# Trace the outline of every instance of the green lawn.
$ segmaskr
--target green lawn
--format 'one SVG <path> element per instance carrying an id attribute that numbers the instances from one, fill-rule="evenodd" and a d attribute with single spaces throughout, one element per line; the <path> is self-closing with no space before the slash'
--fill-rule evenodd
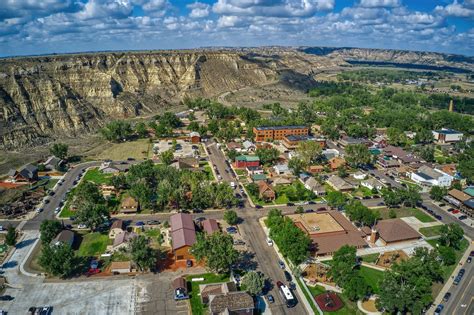
<path id="1" fill-rule="evenodd" d="M 436 226 L 420 228 L 419 231 L 422 234 L 426 237 L 428 237 L 437 236 L 441 234 L 441 231 L 442 225 L 437 225 L 439 226 Z"/>
<path id="2" fill-rule="evenodd" d="M 306 299 L 309 303 L 311 307 L 315 314 L 319 313 L 318 312 L 317 310 L 316 303 L 313 298 L 312 295 L 318 295 L 312 292 L 309 286 L 308 287 L 309 291 L 310 289 L 311 295 L 305 290 L 304 288 L 304 284 L 301 282 L 299 278 L 296 278 L 296 280 L 298 284 L 301 288 L 304 294 Z"/>
<path id="3" fill-rule="evenodd" d="M 372 191 L 366 187 L 361 186 L 351 194 L 355 195 L 353 196 L 366 197 L 370 197 L 374 195 Z"/>
<path id="4" fill-rule="evenodd" d="M 375 253 L 373 254 L 372 254 L 361 256 L 364 262 L 369 263 L 375 263 L 377 260 L 379 256 L 379 253 Z"/>
<path id="5" fill-rule="evenodd" d="M 52 189 L 56 184 L 59 180 L 57 179 L 49 179 L 48 182 L 45 187 L 47 189 Z"/>
<path id="6" fill-rule="evenodd" d="M 381 280 L 383 275 L 383 271 L 378 270 L 371 268 L 363 266 L 361 266 L 360 271 L 361 276 L 363 277 L 372 289 L 374 293 L 378 294 L 380 291 L 379 285 L 379 281 Z"/>
<path id="7" fill-rule="evenodd" d="M 218 275 L 211 273 L 207 273 L 205 274 L 189 276 L 185 278 L 189 281 L 191 287 L 190 296 L 190 302 L 193 315 L 202 315 L 206 313 L 205 306 L 201 302 L 199 291 L 199 284 L 217 283 L 229 281 L 229 275 Z M 204 281 L 195 281 L 193 282 L 190 280 L 194 278 L 204 278 Z"/>
<path id="8" fill-rule="evenodd" d="M 245 175 L 248 173 L 243 169 L 235 169 L 235 173 L 239 176 Z"/>
<path id="9" fill-rule="evenodd" d="M 420 220 L 422 222 L 426 223 L 435 221 L 435 219 L 428 214 L 421 210 L 416 208 L 406 208 L 401 207 L 403 208 L 393 208 L 393 209 L 397 215 L 397 219 L 398 218 L 413 216 Z M 391 209 L 385 208 L 381 209 L 377 209 L 377 210 L 380 214 L 380 218 L 383 219 L 388 219 L 390 210 Z"/>
<path id="10" fill-rule="evenodd" d="M 110 174 L 104 174 L 97 169 L 99 168 L 92 168 L 94 169 L 89 169 L 85 174 L 83 180 L 86 181 L 91 181 L 96 183 L 97 184 L 107 184 L 109 183 L 109 179 L 114 175 Z"/>
<path id="11" fill-rule="evenodd" d="M 204 167 L 203 165 L 203 170 L 207 175 L 208 180 L 213 180 L 215 179 L 212 171 L 211 167 L 208 162 L 205 162 Z"/>
<path id="12" fill-rule="evenodd" d="M 81 243 L 79 248 L 77 252 L 79 256 L 97 256 L 105 252 L 107 246 L 111 241 L 106 234 L 102 234 L 97 232 L 95 233 L 91 233 L 84 235 Z"/>

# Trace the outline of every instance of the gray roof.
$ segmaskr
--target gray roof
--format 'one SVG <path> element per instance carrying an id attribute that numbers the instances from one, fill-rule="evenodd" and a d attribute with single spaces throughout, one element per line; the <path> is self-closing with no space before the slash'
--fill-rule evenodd
<path id="1" fill-rule="evenodd" d="M 327 182 L 331 184 L 333 186 L 338 189 L 352 189 L 354 188 L 352 184 L 349 183 L 340 177 L 336 175 L 332 175 L 332 176 L 328 178 Z"/>
<path id="2" fill-rule="evenodd" d="M 230 313 L 235 312 L 241 311 L 249 309 L 254 309 L 254 302 L 252 297 L 246 292 L 230 292 L 228 293 L 214 296 L 211 300 L 209 304 L 211 314 L 221 314 L 227 311 Z"/>
<path id="3" fill-rule="evenodd" d="M 28 164 L 22 168 L 19 172 L 23 177 L 30 179 L 34 178 L 36 173 L 38 172 L 38 168 L 35 166 L 31 164 Z"/>
<path id="4" fill-rule="evenodd" d="M 434 169 L 427 166 L 421 166 L 418 170 L 416 174 L 423 178 L 427 180 L 433 179 L 437 179 L 443 176 L 444 175 Z"/>

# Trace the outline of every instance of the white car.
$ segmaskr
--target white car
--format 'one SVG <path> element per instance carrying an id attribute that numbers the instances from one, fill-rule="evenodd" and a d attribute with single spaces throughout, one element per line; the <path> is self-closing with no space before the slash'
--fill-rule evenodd
<path id="1" fill-rule="evenodd" d="M 273 242 L 270 238 L 267 238 L 266 242 L 267 240 L 267 245 L 269 246 L 273 246 Z"/>
<path id="2" fill-rule="evenodd" d="M 56 207 L 54 212 L 57 213 L 61 212 L 60 211 L 60 207 Z"/>
<path id="3" fill-rule="evenodd" d="M 84 224 L 80 224 L 76 227 L 79 229 L 85 229 L 88 227 Z"/>

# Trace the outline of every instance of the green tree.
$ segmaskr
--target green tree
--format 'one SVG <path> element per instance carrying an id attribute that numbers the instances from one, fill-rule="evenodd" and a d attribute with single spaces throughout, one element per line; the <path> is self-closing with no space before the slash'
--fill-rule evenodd
<path id="1" fill-rule="evenodd" d="M 148 131 L 146 126 L 145 123 L 141 122 L 140 122 L 135 125 L 135 131 L 140 138 L 144 138 L 148 137 Z"/>
<path id="2" fill-rule="evenodd" d="M 295 213 L 297 214 L 301 214 L 304 213 L 304 208 L 302 206 L 298 206 L 296 209 Z"/>
<path id="3" fill-rule="evenodd" d="M 402 201 L 401 195 L 397 192 L 399 191 L 395 191 L 388 189 L 384 189 L 382 190 L 382 194 L 385 204 L 389 207 L 391 207 L 399 205 Z"/>
<path id="4" fill-rule="evenodd" d="M 365 144 L 356 144 L 354 145 L 349 145 L 345 148 L 346 152 L 345 157 L 346 161 L 351 165 L 357 167 L 365 164 L 369 164 L 372 163 L 373 156 L 372 155 Z"/>
<path id="5" fill-rule="evenodd" d="M 50 153 L 60 159 L 66 159 L 68 155 L 68 145 L 63 143 L 54 143 L 50 148 Z"/>
<path id="6" fill-rule="evenodd" d="M 163 164 L 167 165 L 171 165 L 173 163 L 174 157 L 174 150 L 172 149 L 170 149 L 165 151 L 160 154 L 160 160 Z"/>
<path id="7" fill-rule="evenodd" d="M 15 227 L 14 227 L 10 224 L 9 224 L 7 229 L 7 233 L 5 239 L 5 243 L 9 246 L 13 246 L 16 244 L 17 234 Z"/>
<path id="8" fill-rule="evenodd" d="M 306 260 L 309 255 L 309 250 L 311 243 L 309 236 L 302 231 L 302 230 L 295 226 L 292 220 L 288 218 L 284 218 L 275 224 L 274 219 L 269 217 L 267 223 L 270 228 L 270 236 L 278 246 L 283 256 L 289 259 L 294 264 L 298 265 L 305 260 Z"/>
<path id="9" fill-rule="evenodd" d="M 459 225 L 455 223 L 451 223 L 451 224 L 442 225 L 440 230 L 441 234 L 440 241 L 443 245 L 457 249 L 459 249 L 464 235 L 464 231 Z"/>
<path id="10" fill-rule="evenodd" d="M 345 166 L 341 166 L 337 169 L 338 175 L 339 177 L 344 178 L 348 176 L 348 174 L 345 168 L 343 167 Z"/>
<path id="11" fill-rule="evenodd" d="M 289 168 L 295 176 L 297 176 L 305 169 L 307 165 L 305 164 L 303 160 L 297 157 L 292 157 L 288 162 L 288 166 Z"/>
<path id="12" fill-rule="evenodd" d="M 231 210 L 226 210 L 224 214 L 224 219 L 227 223 L 227 224 L 231 225 L 235 225 L 237 224 L 239 219 L 237 214 L 235 211 Z"/>
<path id="13" fill-rule="evenodd" d="M 390 209 L 389 214 L 389 218 L 393 219 L 397 217 L 397 214 L 395 210 L 394 209 Z"/>
<path id="14" fill-rule="evenodd" d="M 347 214 L 351 221 L 356 221 L 359 225 L 372 226 L 375 222 L 377 218 L 376 213 L 372 210 L 363 205 L 360 201 L 356 200 L 352 200 L 344 207 Z"/>
<path id="15" fill-rule="evenodd" d="M 456 263 L 456 252 L 454 248 L 446 246 L 440 246 L 438 249 L 440 256 L 442 259 L 444 264 L 447 265 L 452 265 Z"/>
<path id="16" fill-rule="evenodd" d="M 262 291 L 265 285 L 265 280 L 264 275 L 258 272 L 253 271 L 249 271 L 243 278 L 242 281 L 242 285 L 245 286 L 247 292 L 252 295 L 255 296 L 259 295 Z"/>
<path id="17" fill-rule="evenodd" d="M 62 229 L 62 225 L 59 221 L 53 220 L 46 220 L 41 222 L 40 229 L 40 237 L 43 244 L 49 244 L 58 234 Z"/>
<path id="18" fill-rule="evenodd" d="M 130 123 L 124 121 L 118 120 L 117 121 L 113 121 L 109 123 L 103 128 L 101 130 L 102 135 L 109 141 L 118 142 L 124 141 L 128 139 L 132 133 L 132 129 Z"/>
<path id="19" fill-rule="evenodd" d="M 192 252 L 198 261 L 205 261 L 207 268 L 216 273 L 226 273 L 230 272 L 231 265 L 237 262 L 240 256 L 238 252 L 233 245 L 233 239 L 231 235 L 225 234 L 219 232 L 208 235 L 202 233 L 198 233 L 196 242 L 192 247 Z"/>
<path id="20" fill-rule="evenodd" d="M 279 157 L 280 154 L 278 150 L 274 148 L 258 148 L 256 151 L 256 155 L 259 157 L 262 164 L 267 165 L 273 164 Z"/>
<path id="21" fill-rule="evenodd" d="M 71 275 L 77 267 L 77 263 L 76 258 L 72 249 L 68 244 L 60 243 L 55 245 L 44 244 L 38 260 L 39 265 L 43 268 L 50 274 L 54 276 L 59 276 L 65 278 Z"/>
<path id="22" fill-rule="evenodd" d="M 298 157 L 302 160 L 305 165 L 309 165 L 317 161 L 320 156 L 322 149 L 322 148 L 318 142 L 314 141 L 301 141 L 296 149 L 297 154 L 298 152 Z"/>
<path id="23" fill-rule="evenodd" d="M 177 128 L 181 126 L 182 124 L 181 120 L 173 113 L 169 112 L 166 112 L 158 119 L 159 123 L 167 127 L 172 128 Z"/>
<path id="24" fill-rule="evenodd" d="M 157 253 L 148 245 L 148 241 L 144 235 L 140 235 L 137 237 L 132 239 L 130 243 L 130 251 L 132 259 L 138 267 L 140 271 L 144 271 L 152 269 L 156 266 L 157 257 Z"/>
<path id="25" fill-rule="evenodd" d="M 430 196 L 433 200 L 440 201 L 447 195 L 447 188 L 438 186 L 433 186 L 430 190 Z"/>
<path id="26" fill-rule="evenodd" d="M 398 191 L 400 194 L 403 201 L 403 204 L 408 207 L 415 207 L 421 200 L 421 196 L 419 192 L 419 188 L 414 186 L 410 186 L 405 190 L 400 190 Z"/>
<path id="27" fill-rule="evenodd" d="M 434 139 L 433 135 L 431 131 L 427 129 L 421 129 L 421 130 L 417 132 L 414 139 L 416 144 L 425 144 L 432 143 Z"/>
<path id="28" fill-rule="evenodd" d="M 239 155 L 237 151 L 234 149 L 230 150 L 229 151 L 227 154 L 229 158 L 231 161 L 235 161 L 235 158 Z"/>
<path id="29" fill-rule="evenodd" d="M 266 224 L 270 229 L 279 226 L 283 221 L 283 217 L 281 211 L 281 210 L 275 208 L 270 210 L 267 216 L 266 223 Z"/>
<path id="30" fill-rule="evenodd" d="M 326 199 L 328 203 L 328 205 L 335 208 L 339 208 L 345 205 L 347 198 L 344 194 L 344 193 L 337 191 L 331 191 L 327 193 Z"/>
<path id="31" fill-rule="evenodd" d="M 257 184 L 255 183 L 251 183 L 246 186 L 246 189 L 250 195 L 254 196 L 258 196 L 259 192 L 259 188 Z"/>
<path id="32" fill-rule="evenodd" d="M 76 212 L 76 222 L 81 223 L 85 225 L 89 228 L 94 231 L 101 225 L 108 221 L 110 217 L 109 212 L 107 208 L 104 204 L 84 204 L 78 207 L 80 208 Z"/>

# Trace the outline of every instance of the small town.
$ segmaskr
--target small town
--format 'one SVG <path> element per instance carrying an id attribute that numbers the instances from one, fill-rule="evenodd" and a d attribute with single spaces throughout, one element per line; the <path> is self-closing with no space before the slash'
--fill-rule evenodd
<path id="1" fill-rule="evenodd" d="M 175 114 L 167 112 L 146 125 L 140 122 L 133 127 L 122 121 L 112 122 L 102 130 L 103 136 L 120 148 L 121 159 L 114 151 L 108 160 L 82 160 L 69 155 L 67 144 L 56 143 L 50 147 L 51 155 L 40 161 L 10 170 L 0 183 L 1 188 L 21 193 L 21 198 L 1 208 L 2 305 L 7 306 L 11 314 L 30 312 L 91 313 L 107 299 L 113 314 L 136 312 L 159 314 L 282 314 L 290 310 L 298 314 L 381 314 L 402 303 L 410 313 L 441 312 L 439 306 L 471 290 L 473 246 L 474 192 L 472 169 L 460 168 L 464 154 L 468 154 L 472 165 L 472 146 L 468 134 L 448 128 L 396 134 L 389 128 L 376 128 L 367 136 L 354 137 L 342 130 L 336 137 L 320 125 L 253 124 L 260 115 L 259 111 L 233 107 L 229 109 L 217 103 L 199 99 L 187 103 L 189 109 Z M 408 290 L 403 283 L 424 283 L 399 302 L 398 292 Z M 402 138 L 416 146 L 414 151 L 396 143 Z M 136 153 L 133 147 L 140 145 L 149 149 Z M 47 302 L 53 291 L 56 303 Z"/>

